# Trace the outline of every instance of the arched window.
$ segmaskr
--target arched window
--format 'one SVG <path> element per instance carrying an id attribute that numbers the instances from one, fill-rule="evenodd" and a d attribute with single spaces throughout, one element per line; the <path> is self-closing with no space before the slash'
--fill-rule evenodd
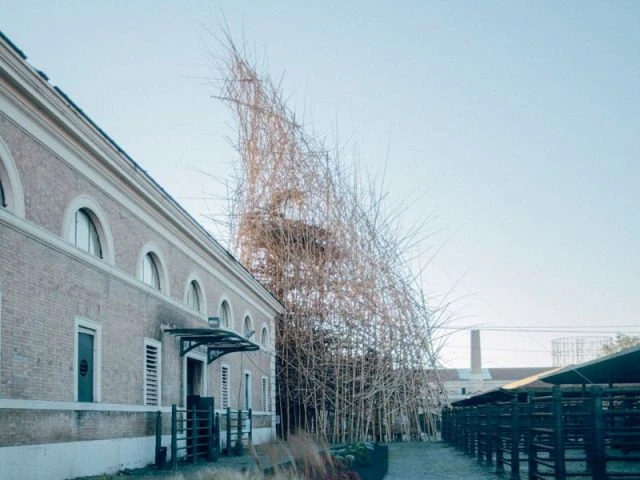
<path id="1" fill-rule="evenodd" d="M 265 327 L 264 326 L 261 332 L 261 343 L 264 347 L 268 347 L 269 345 L 269 338 L 268 329 Z"/>
<path id="2" fill-rule="evenodd" d="M 0 137 L 0 208 L 4 208 L 8 211 L 21 218 L 24 218 L 25 214 L 24 195 L 19 174 L 9 148 Z"/>
<path id="3" fill-rule="evenodd" d="M 114 265 L 114 246 L 112 237 L 105 213 L 97 202 L 87 195 L 80 195 L 70 201 L 65 210 L 62 226 L 62 236 L 71 244 L 79 249 L 105 261 L 109 264 Z"/>
<path id="4" fill-rule="evenodd" d="M 249 338 L 253 333 L 255 333 L 252 328 L 252 323 L 251 319 L 249 315 L 246 315 L 244 319 L 244 333 L 245 337 Z"/>
<path id="5" fill-rule="evenodd" d="M 160 277 L 156 259 L 153 253 L 149 252 L 143 257 L 142 272 L 142 281 L 146 284 L 160 291 L 161 284 L 160 283 Z"/>
<path id="6" fill-rule="evenodd" d="M 82 208 L 75 212 L 75 219 L 73 227 L 74 228 L 73 235 L 74 245 L 84 251 L 89 253 L 94 256 L 102 259 L 102 250 L 97 229 L 91 217 L 91 213 L 88 209 Z"/>
<path id="7" fill-rule="evenodd" d="M 167 263 L 160 248 L 153 242 L 147 242 L 141 249 L 138 257 L 136 274 L 138 279 L 145 284 L 157 290 L 162 292 L 166 295 L 170 295 L 170 280 L 169 273 L 167 269 Z M 185 291 L 183 299 L 186 301 L 186 289 Z"/>
<path id="8" fill-rule="evenodd" d="M 221 326 L 225 327 L 226 328 L 230 328 L 230 315 L 228 303 L 225 301 L 223 301 L 220 308 L 220 318 Z"/>
<path id="9" fill-rule="evenodd" d="M 201 311 L 201 304 L 199 290 L 199 286 L 195 280 L 192 280 L 189 284 L 187 292 L 187 305 L 191 308 L 199 312 Z"/>

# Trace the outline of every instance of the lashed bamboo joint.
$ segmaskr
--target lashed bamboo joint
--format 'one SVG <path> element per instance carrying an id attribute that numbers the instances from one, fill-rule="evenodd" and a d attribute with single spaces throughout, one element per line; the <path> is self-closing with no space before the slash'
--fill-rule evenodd
<path id="1" fill-rule="evenodd" d="M 385 217 L 382 196 L 363 186 L 346 173 L 337 154 L 331 154 L 317 138 L 307 132 L 286 105 L 279 88 L 266 75 L 261 77 L 230 40 L 219 98 L 231 108 L 237 125 L 237 149 L 240 165 L 231 214 L 235 253 L 250 271 L 284 303 L 285 313 L 276 324 L 277 406 L 284 437 L 302 428 L 332 441 L 389 440 L 400 435 L 405 438 L 434 433 L 434 415 L 439 414 L 444 390 L 435 370 L 438 349 L 433 345 L 437 322 L 425 304 L 423 295 L 403 256 L 403 244 L 393 220 Z"/>

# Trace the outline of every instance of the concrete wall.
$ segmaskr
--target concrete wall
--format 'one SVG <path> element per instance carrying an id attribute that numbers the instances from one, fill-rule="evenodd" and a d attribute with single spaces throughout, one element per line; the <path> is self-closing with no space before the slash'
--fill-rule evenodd
<path id="1" fill-rule="evenodd" d="M 31 480 L 55 480 L 102 474 L 112 474 L 126 468 L 133 468 L 142 467 L 154 461 L 154 453 L 155 437 L 142 437 L 134 438 L 130 437 L 117 439 L 43 444 L 0 448 L 0 470 L 1 478 L 12 479 L 27 478 Z M 166 436 L 162 439 L 165 444 L 170 441 L 170 437 Z"/>

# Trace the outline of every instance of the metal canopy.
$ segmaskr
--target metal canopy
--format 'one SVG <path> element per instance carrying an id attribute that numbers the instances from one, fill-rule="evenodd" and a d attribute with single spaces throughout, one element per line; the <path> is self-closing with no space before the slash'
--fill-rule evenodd
<path id="1" fill-rule="evenodd" d="M 240 352 L 255 351 L 260 349 L 259 345 L 242 336 L 234 332 L 223 329 L 211 328 L 176 328 L 178 329 L 165 329 L 163 332 L 178 337 L 180 341 L 180 355 L 183 356 L 190 351 L 201 346 L 207 346 L 207 363 L 209 364 L 224 355 L 235 352 Z"/>
<path id="2" fill-rule="evenodd" d="M 542 381 L 554 384 L 574 384 L 578 385 L 591 384 L 613 384 L 640 383 L 640 345 L 610 355 L 577 365 L 572 365 L 564 368 L 558 371 L 541 377 Z"/>

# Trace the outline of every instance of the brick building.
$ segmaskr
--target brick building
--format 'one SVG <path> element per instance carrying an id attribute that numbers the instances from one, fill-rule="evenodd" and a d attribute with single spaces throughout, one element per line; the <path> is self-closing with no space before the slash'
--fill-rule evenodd
<path id="1" fill-rule="evenodd" d="M 216 408 L 252 408 L 254 413 L 254 444 L 270 440 L 275 433 L 274 396 L 274 320 L 283 307 L 225 250 L 66 96 L 28 63 L 23 53 L 0 33 L 0 478 L 65 478 L 115 471 L 154 462 L 155 412 L 169 412 L 172 404 L 186 405 L 188 394 L 214 397 Z M 217 357 L 228 345 L 208 343 L 187 352 L 174 329 L 209 328 L 208 318 L 218 317 L 224 337 L 243 351 Z"/>

